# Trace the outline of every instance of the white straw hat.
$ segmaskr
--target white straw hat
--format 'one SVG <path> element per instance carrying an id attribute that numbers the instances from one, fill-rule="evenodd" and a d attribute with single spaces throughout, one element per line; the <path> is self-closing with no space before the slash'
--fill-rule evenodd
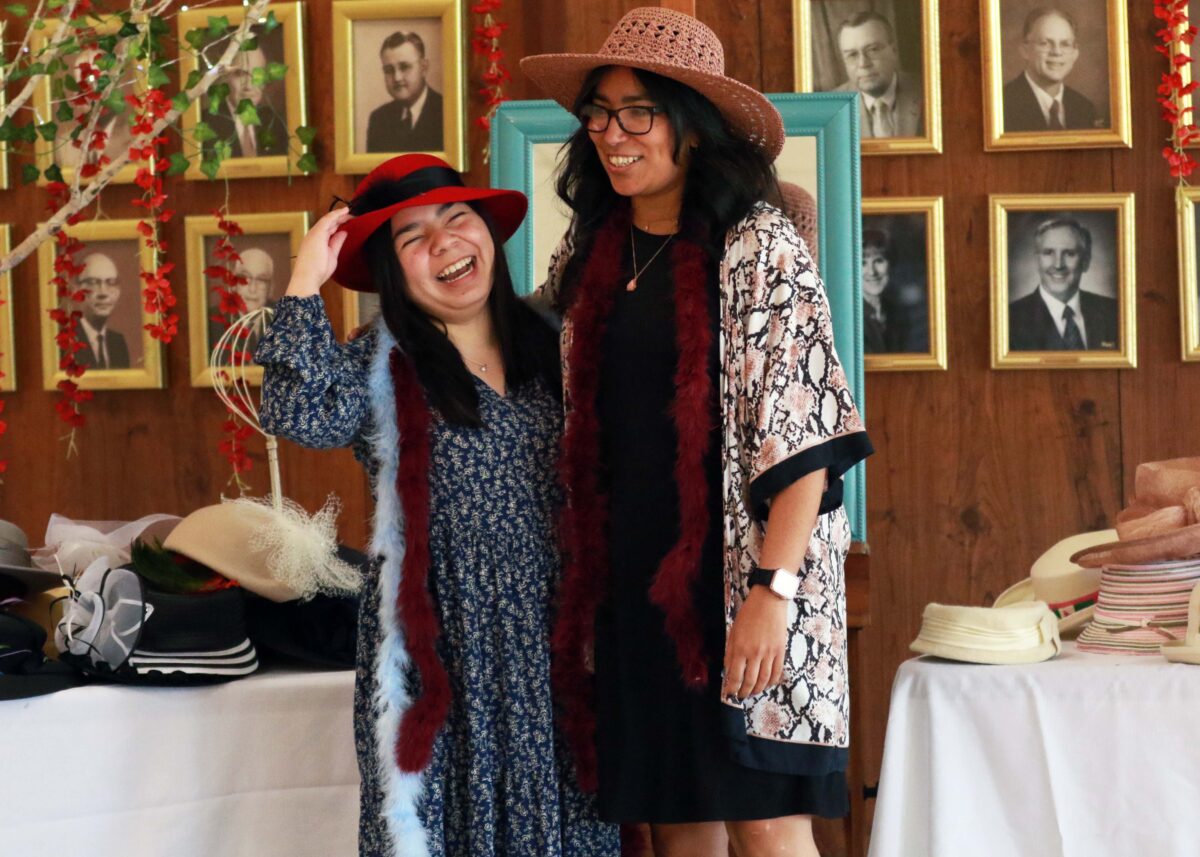
<path id="1" fill-rule="evenodd" d="M 1093 616 L 1099 588 L 1100 570 L 1082 567 L 1070 561 L 1072 555 L 1081 550 L 1117 539 L 1115 529 L 1073 535 L 1060 541 L 1045 552 L 1031 566 L 1030 576 L 1008 588 L 996 598 L 993 608 L 1035 601 L 1044 601 L 1058 619 L 1060 634 L 1065 635 L 1082 629 Z"/>
<path id="2" fill-rule="evenodd" d="M 965 662 L 985 664 L 1019 664 L 1039 662 L 1052 658 L 1061 651 L 1061 641 L 1055 616 L 1043 602 L 1030 602 L 1001 608 L 965 607 L 932 603 L 926 606 L 920 632 L 909 648 L 919 653 Z"/>

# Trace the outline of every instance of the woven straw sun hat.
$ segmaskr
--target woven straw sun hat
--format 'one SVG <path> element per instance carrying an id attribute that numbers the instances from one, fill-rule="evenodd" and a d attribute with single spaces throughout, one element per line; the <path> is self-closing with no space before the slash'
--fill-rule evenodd
<path id="1" fill-rule="evenodd" d="M 1075 535 L 1061 540 L 1041 555 L 1031 566 L 1030 576 L 1008 588 L 996 598 L 993 607 L 1003 607 L 1023 602 L 1044 601 L 1058 618 L 1060 633 L 1066 635 L 1080 630 L 1093 618 L 1100 580 L 1100 569 L 1084 568 L 1070 561 L 1073 554 L 1084 549 L 1111 541 L 1116 538 L 1116 530 L 1104 530 Z"/>
<path id="2" fill-rule="evenodd" d="M 641 7 L 628 12 L 612 30 L 599 52 L 592 54 L 544 54 L 524 58 L 520 64 L 522 70 L 550 97 L 571 111 L 590 71 L 603 66 L 625 66 L 649 71 L 690 86 L 711 101 L 734 129 L 751 142 L 762 146 L 773 161 L 782 150 L 785 134 L 780 113 L 766 97 L 753 88 L 725 75 L 723 46 L 714 32 L 692 16 L 673 10 L 657 7 Z"/>

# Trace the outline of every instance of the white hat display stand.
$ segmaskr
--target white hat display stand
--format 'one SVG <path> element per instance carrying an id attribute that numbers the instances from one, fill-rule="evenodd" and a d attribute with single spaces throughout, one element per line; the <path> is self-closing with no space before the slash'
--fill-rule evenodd
<path id="1" fill-rule="evenodd" d="M 266 551 L 269 575 L 306 598 L 318 593 L 339 594 L 357 591 L 361 582 L 359 572 L 337 556 L 337 518 L 340 511 L 340 499 L 331 494 L 322 508 L 311 516 L 298 504 L 283 497 L 276 437 L 263 430 L 248 373 L 251 363 L 250 356 L 242 346 L 251 334 L 264 335 L 274 314 L 274 309 L 264 307 L 248 313 L 235 320 L 218 340 L 210 355 L 210 375 L 217 395 L 235 417 L 250 426 L 265 439 L 271 488 L 270 499 L 244 497 L 223 501 L 269 508 L 274 512 L 255 535 L 251 548 Z"/>

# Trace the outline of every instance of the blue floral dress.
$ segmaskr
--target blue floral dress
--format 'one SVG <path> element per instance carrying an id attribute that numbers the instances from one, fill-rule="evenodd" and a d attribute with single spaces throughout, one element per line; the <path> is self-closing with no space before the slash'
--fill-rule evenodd
<path id="1" fill-rule="evenodd" d="M 566 753 L 555 734 L 550 688 L 549 632 L 553 596 L 559 573 L 555 526 L 558 497 L 554 467 L 561 422 L 561 405 L 537 383 L 501 396 L 477 378 L 481 429 L 449 425 L 434 414 L 431 422 L 429 583 L 441 627 L 437 650 L 450 679 L 453 695 L 448 716 L 435 742 L 432 759 L 424 774 L 418 811 L 432 857 L 614 857 L 619 851 L 617 828 L 598 822 L 592 800 L 579 792 Z M 335 341 L 320 298 L 284 298 L 255 358 L 265 368 L 261 422 L 266 430 L 311 447 L 350 445 L 371 472 L 368 372 L 376 338 L 372 333 L 343 346 Z M 394 594 L 383 601 L 376 576 L 364 580 L 356 688 L 355 729 L 362 783 L 360 856 L 381 857 L 394 853 L 383 816 L 383 784 L 377 761 L 372 705 L 380 640 L 380 609 L 394 609 Z"/>

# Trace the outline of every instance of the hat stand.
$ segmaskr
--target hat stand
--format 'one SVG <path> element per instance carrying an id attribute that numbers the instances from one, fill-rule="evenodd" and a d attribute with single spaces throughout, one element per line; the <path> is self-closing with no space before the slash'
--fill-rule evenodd
<path id="1" fill-rule="evenodd" d="M 260 528 L 261 545 L 268 552 L 266 567 L 271 576 L 305 599 L 318 592 L 341 594 L 357 591 L 360 585 L 360 572 L 338 556 L 336 521 L 341 503 L 331 494 L 320 511 L 310 515 L 298 504 L 282 496 L 277 437 L 262 430 L 256 398 L 249 377 L 252 362 L 243 345 L 251 334 L 264 335 L 274 315 L 274 309 L 264 307 L 248 313 L 234 321 L 218 340 L 210 355 L 209 368 L 214 390 L 233 415 L 250 426 L 265 439 L 271 484 L 270 505 L 272 512 Z M 244 496 L 227 502 L 265 508 L 267 502 Z"/>
<path id="2" fill-rule="evenodd" d="M 246 351 L 235 346 L 244 342 L 254 333 L 263 336 L 275 312 L 267 306 L 238 317 L 223 333 L 210 354 L 209 365 L 211 382 L 217 395 L 233 414 L 255 430 L 265 439 L 271 487 L 271 500 L 276 513 L 282 510 L 282 495 L 278 456 L 278 442 L 275 436 L 265 432 L 261 426 L 258 409 L 248 375 L 248 370 L 252 364 Z M 222 358 L 229 356 L 228 363 Z"/>

